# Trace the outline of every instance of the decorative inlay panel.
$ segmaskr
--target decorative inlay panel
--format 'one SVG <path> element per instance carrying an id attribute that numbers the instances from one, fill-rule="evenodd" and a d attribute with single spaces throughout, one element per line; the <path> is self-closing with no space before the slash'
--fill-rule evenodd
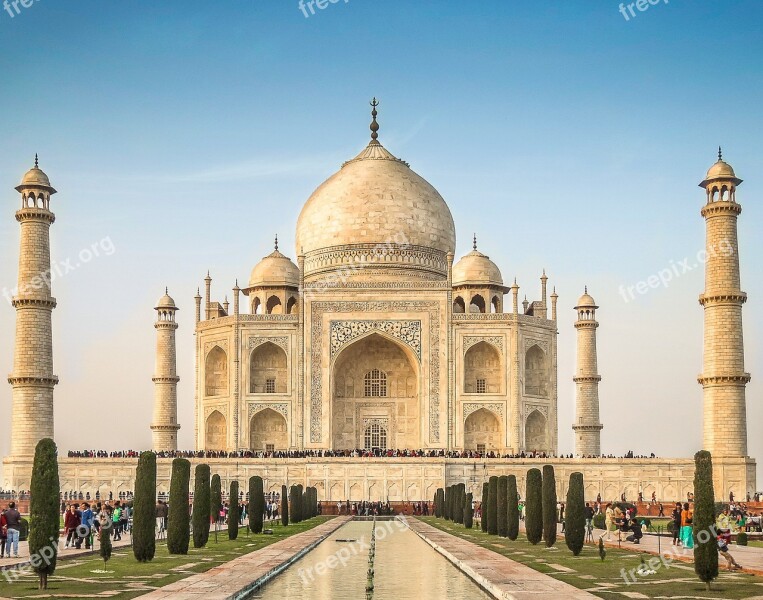
<path id="1" fill-rule="evenodd" d="M 228 414 L 228 408 L 227 404 L 218 404 L 214 405 L 209 405 L 204 407 L 204 421 L 206 422 L 207 418 L 214 412 L 217 411 L 221 413 L 225 417 L 227 422 Z"/>
<path id="2" fill-rule="evenodd" d="M 438 301 L 350 301 L 316 302 L 311 303 L 311 338 L 310 342 L 311 362 L 310 421 L 310 443 L 320 443 L 322 439 L 323 380 L 322 382 L 323 354 L 323 314 L 334 313 L 413 312 L 427 312 L 429 316 L 429 429 L 430 443 L 438 443 L 440 439 L 440 396 L 439 392 L 440 382 L 440 307 Z"/>
<path id="3" fill-rule="evenodd" d="M 533 345 L 537 345 L 543 350 L 545 354 L 549 354 L 549 342 L 546 340 L 542 340 L 531 338 L 524 338 L 524 350 L 525 352 L 530 349 Z"/>
<path id="4" fill-rule="evenodd" d="M 277 336 L 273 337 L 252 337 L 248 338 L 248 349 L 251 350 L 265 343 L 270 342 L 280 347 L 288 354 L 288 336 Z"/>
<path id="5" fill-rule="evenodd" d="M 468 402 L 463 404 L 463 417 L 464 421 L 473 413 L 482 408 L 489 410 L 498 415 L 503 421 L 504 417 L 504 403 L 486 403 Z"/>
<path id="6" fill-rule="evenodd" d="M 548 414 L 549 408 L 547 405 L 537 404 L 525 404 L 525 417 L 529 416 L 533 412 L 537 410 L 539 412 L 546 418 L 548 418 Z"/>
<path id="7" fill-rule="evenodd" d="M 334 358 L 339 351 L 346 345 L 367 333 L 375 331 L 381 331 L 401 341 L 413 350 L 420 362 L 421 359 L 421 320 L 402 321 L 384 320 L 353 320 L 349 321 L 330 321 L 330 358 Z"/>
<path id="8" fill-rule="evenodd" d="M 279 413 L 288 421 L 288 403 L 250 403 L 248 406 L 248 418 L 251 419 L 256 414 L 267 409 L 271 409 Z"/>
<path id="9" fill-rule="evenodd" d="M 495 346 L 503 352 L 504 346 L 504 336 L 463 336 L 463 350 L 464 355 L 468 349 L 480 342 L 486 342 Z"/>
<path id="10" fill-rule="evenodd" d="M 228 339 L 220 339 L 222 340 L 212 341 L 206 342 L 204 346 L 204 355 L 206 356 L 213 347 L 218 346 L 227 353 L 228 351 Z"/>

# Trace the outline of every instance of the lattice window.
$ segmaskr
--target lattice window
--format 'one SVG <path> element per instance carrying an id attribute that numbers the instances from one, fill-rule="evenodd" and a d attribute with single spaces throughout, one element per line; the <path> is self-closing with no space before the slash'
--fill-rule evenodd
<path id="1" fill-rule="evenodd" d="M 486 393 L 486 379 L 482 378 L 478 378 L 476 381 L 476 393 L 482 394 Z"/>
<path id="2" fill-rule="evenodd" d="M 484 454 L 486 450 L 486 445 L 484 444 L 477 444 L 476 447 L 477 452 L 481 454 Z"/>
<path id="3" fill-rule="evenodd" d="M 275 445 L 273 444 L 266 444 L 265 447 L 265 451 L 268 452 L 274 452 L 275 448 Z"/>
<path id="4" fill-rule="evenodd" d="M 265 384 L 265 393 L 272 394 L 276 393 L 276 380 L 273 378 L 267 378 Z"/>
<path id="5" fill-rule="evenodd" d="M 386 450 L 387 446 L 387 432 L 385 428 L 378 423 L 372 423 L 365 429 L 365 448 L 369 450 L 377 449 Z"/>
<path id="6" fill-rule="evenodd" d="M 364 382 L 364 397 L 387 397 L 387 377 L 385 373 L 377 369 L 373 369 L 365 375 Z"/>

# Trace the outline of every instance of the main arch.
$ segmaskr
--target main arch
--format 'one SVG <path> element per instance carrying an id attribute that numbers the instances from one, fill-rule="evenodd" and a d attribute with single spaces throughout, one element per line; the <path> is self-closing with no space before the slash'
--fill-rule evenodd
<path id="1" fill-rule="evenodd" d="M 395 340 L 378 333 L 372 333 L 352 343 L 342 350 L 332 366 L 331 431 L 332 448 L 337 449 L 357 449 L 416 448 L 421 446 L 421 410 L 418 362 L 409 349 Z"/>

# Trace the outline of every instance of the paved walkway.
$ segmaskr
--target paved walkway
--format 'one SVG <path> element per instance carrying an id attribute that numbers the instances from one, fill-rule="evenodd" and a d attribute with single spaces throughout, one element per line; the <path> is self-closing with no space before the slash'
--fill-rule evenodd
<path id="1" fill-rule="evenodd" d="M 303 533 L 292 536 L 261 549 L 242 556 L 204 572 L 181 580 L 139 597 L 144 599 L 155 600 L 223 600 L 242 597 L 264 578 L 271 578 L 306 553 L 347 522 L 352 517 L 336 517 Z"/>
<path id="2" fill-rule="evenodd" d="M 411 529 L 432 547 L 496 598 L 515 600 L 546 598 L 564 598 L 568 600 L 596 599 L 598 597 L 549 576 L 478 545 L 440 530 L 417 519 L 409 519 L 408 523 Z"/>

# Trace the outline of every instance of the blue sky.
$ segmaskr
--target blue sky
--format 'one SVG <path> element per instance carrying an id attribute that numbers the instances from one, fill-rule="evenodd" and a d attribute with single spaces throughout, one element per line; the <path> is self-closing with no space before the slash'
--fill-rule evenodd
<path id="1" fill-rule="evenodd" d="M 5 218 L 0 218 L 0 288 L 15 286 L 18 253 L 17 194 L 13 189 L 37 153 L 54 186 L 53 260 L 63 261 L 108 238 L 115 252 L 96 257 L 54 282 L 55 310 L 56 436 L 62 448 L 145 448 L 150 443 L 155 302 L 167 285 L 181 307 L 179 338 L 181 446 L 193 446 L 193 294 L 210 268 L 215 296 L 221 297 L 270 250 L 275 232 L 292 258 L 295 220 L 309 193 L 368 141 L 369 98 L 380 98 L 380 141 L 441 191 L 456 219 L 459 255 L 469 251 L 472 231 L 509 281 L 515 276 L 530 300 L 538 297 L 542 267 L 560 295 L 560 447 L 572 451 L 574 336 L 572 307 L 586 284 L 601 306 L 599 340 L 604 451 L 690 455 L 700 447 L 702 311 L 696 300 L 704 285 L 701 265 L 666 285 L 625 301 L 619 290 L 689 257 L 692 265 L 704 243 L 703 192 L 696 186 L 714 160 L 718 144 L 745 183 L 739 189 L 742 280 L 750 299 L 745 308 L 749 419 L 761 423 L 761 335 L 763 283 L 758 270 L 763 251 L 755 235 L 763 223 L 761 75 L 763 3 L 751 1 L 661 1 L 626 21 L 614 1 L 482 2 L 340 0 L 306 19 L 296 1 L 114 2 L 38 0 L 14 16 L 1 9 L 0 178 Z M 0 301 L 0 368 L 11 371 L 15 311 Z M 83 427 L 83 409 L 124 417 Z M 0 389 L 0 414 L 9 415 L 11 389 Z M 763 439 L 750 435 L 751 454 L 763 459 Z"/>

